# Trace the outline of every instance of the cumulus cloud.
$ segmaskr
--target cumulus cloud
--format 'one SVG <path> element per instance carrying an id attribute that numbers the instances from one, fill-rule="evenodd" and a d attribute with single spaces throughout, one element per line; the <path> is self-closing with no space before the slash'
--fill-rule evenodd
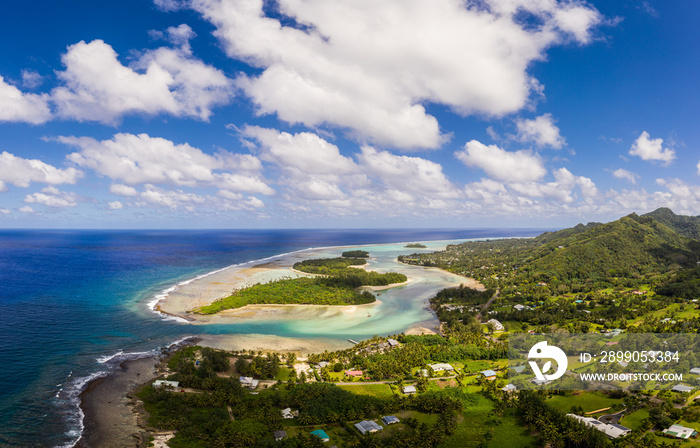
<path id="1" fill-rule="evenodd" d="M 193 57 L 189 47 L 186 28 L 170 28 L 168 36 L 180 40 L 181 48 L 161 48 L 146 51 L 126 67 L 118 60 L 118 56 L 111 46 L 99 39 L 88 43 L 82 41 L 69 47 L 62 59 L 66 69 L 56 74 L 63 84 L 52 91 L 51 98 L 60 117 L 82 121 L 96 121 L 108 124 L 116 124 L 125 114 L 140 113 L 150 115 L 166 113 L 176 116 L 187 116 L 207 120 L 211 114 L 211 108 L 229 102 L 233 94 L 231 81 L 219 70 Z"/>
<path id="2" fill-rule="evenodd" d="M 675 159 L 675 151 L 672 149 L 663 147 L 663 139 L 659 138 L 655 139 L 651 139 L 649 133 L 644 131 L 632 145 L 629 154 L 632 155 L 637 156 L 644 160 L 654 160 L 664 162 L 666 165 Z"/>
<path id="3" fill-rule="evenodd" d="M 559 128 L 555 125 L 551 114 L 547 113 L 534 119 L 516 119 L 517 133 L 516 139 L 521 142 L 531 142 L 540 147 L 549 146 L 556 149 L 561 149 L 566 143 L 565 139 L 561 136 Z"/>
<path id="4" fill-rule="evenodd" d="M 40 94 L 24 93 L 14 86 L 5 82 L 4 78 L 0 75 L 0 122 L 24 122 L 34 124 L 40 124 L 48 121 L 51 117 L 51 112 L 48 103 L 48 95 Z"/>
<path id="5" fill-rule="evenodd" d="M 364 171 L 377 178 L 389 188 L 401 191 L 425 194 L 436 197 L 456 197 L 457 193 L 455 188 L 445 175 L 440 164 L 418 157 L 398 156 L 386 151 L 379 151 L 366 145 L 357 157 Z"/>
<path id="6" fill-rule="evenodd" d="M 30 214 L 35 213 L 35 210 L 30 206 L 23 206 L 18 209 L 21 213 L 25 213 Z"/>
<path id="7" fill-rule="evenodd" d="M 7 209 L 1 208 L 0 209 L 0 214 L 5 215 L 11 214 L 11 211 Z"/>
<path id="8" fill-rule="evenodd" d="M 53 208 L 68 208 L 77 206 L 77 194 L 59 191 L 56 187 L 49 186 L 51 187 L 46 187 L 39 192 L 25 196 L 24 201 L 26 203 L 30 203 L 41 204 Z"/>
<path id="9" fill-rule="evenodd" d="M 138 191 L 133 187 L 121 184 L 113 184 L 109 186 L 109 191 L 114 194 L 122 196 L 138 196 Z"/>
<path id="10" fill-rule="evenodd" d="M 149 205 L 166 207 L 174 210 L 182 207 L 190 211 L 194 210 L 194 206 L 203 204 L 207 201 L 205 197 L 192 193 L 181 190 L 167 190 L 147 183 L 144 191 L 139 194 L 139 199 L 135 204 L 139 206 L 149 206 Z"/>
<path id="11" fill-rule="evenodd" d="M 294 135 L 276 130 L 252 126 L 246 126 L 243 131 L 243 136 L 256 139 L 260 144 L 263 150 L 263 158 L 275 162 L 288 169 L 297 169 L 306 174 L 346 174 L 359 171 L 356 165 L 351 159 L 340 154 L 339 148 L 313 133 L 303 132 Z"/>
<path id="12" fill-rule="evenodd" d="M 176 144 L 169 140 L 142 134 L 137 135 L 121 133 L 108 140 L 99 141 L 88 137 L 58 137 L 57 141 L 80 148 L 80 151 L 69 154 L 66 158 L 80 166 L 91 169 L 102 175 L 129 185 L 148 183 L 153 184 L 168 184 L 193 187 L 198 186 L 217 185 L 233 190 L 267 194 L 272 194 L 273 190 L 262 180 L 250 172 L 261 168 L 259 161 L 253 156 L 230 153 L 222 150 L 216 154 L 210 155 L 186 143 Z M 122 185 L 112 185 L 113 193 L 127 195 Z M 226 170 L 238 170 L 242 173 L 232 173 Z"/>
<path id="13" fill-rule="evenodd" d="M 4 191 L 7 189 L 6 184 L 12 184 L 16 186 L 26 188 L 33 182 L 45 183 L 53 185 L 64 184 L 75 184 L 78 179 L 84 174 L 80 171 L 71 167 L 63 169 L 57 168 L 42 161 L 37 159 L 25 159 L 4 151 L 0 155 L 0 191 Z"/>
<path id="14" fill-rule="evenodd" d="M 455 156 L 466 165 L 471 167 L 480 168 L 490 176 L 501 181 L 512 182 L 531 182 L 539 180 L 545 176 L 547 172 L 540 157 L 528 150 L 522 150 L 511 152 L 504 150 L 495 145 L 487 146 L 475 140 L 471 140 L 465 146 L 464 150 L 455 152 Z"/>
<path id="15" fill-rule="evenodd" d="M 221 40 L 228 55 L 262 70 L 261 74 L 239 76 L 237 84 L 256 103 L 259 114 L 275 114 L 284 121 L 314 126 L 329 124 L 349 129 L 357 138 L 378 144 L 408 149 L 436 148 L 445 140 L 436 119 L 427 113 L 424 103 L 442 104 L 463 115 L 480 114 L 499 116 L 518 111 L 527 104 L 532 93 L 538 94 L 541 86 L 527 71 L 534 61 L 543 60 L 548 47 L 572 40 L 585 44 L 590 40 L 591 29 L 603 20 L 598 11 L 583 1 L 538 1 L 500 0 L 459 2 L 451 0 L 393 0 L 378 3 L 370 0 L 343 2 L 339 0 L 280 0 L 276 5 L 282 19 L 265 15 L 262 0 L 194 0 L 190 5 L 216 26 L 215 35 Z M 524 12 L 533 18 L 526 23 L 521 19 Z"/>
<path id="16" fill-rule="evenodd" d="M 123 204 L 119 201 L 111 201 L 113 202 L 108 202 L 108 206 L 109 210 L 119 210 L 123 208 Z"/>
<path id="17" fill-rule="evenodd" d="M 625 180 L 631 183 L 632 184 L 636 184 L 637 180 L 639 177 L 639 175 L 630 171 L 621 168 L 612 172 L 613 176 L 616 178 Z"/>

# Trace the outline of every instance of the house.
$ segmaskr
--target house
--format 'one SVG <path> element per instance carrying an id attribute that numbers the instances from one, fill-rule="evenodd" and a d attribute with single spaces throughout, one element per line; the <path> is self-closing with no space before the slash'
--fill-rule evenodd
<path id="1" fill-rule="evenodd" d="M 375 433 L 383 429 L 383 427 L 379 425 L 375 422 L 370 420 L 364 420 L 354 425 L 363 435 L 367 433 Z"/>
<path id="2" fill-rule="evenodd" d="M 631 429 L 625 427 L 614 423 L 610 424 L 606 424 L 599 421 L 594 418 L 581 416 L 574 414 L 565 414 L 569 417 L 574 418 L 590 427 L 592 427 L 599 431 L 603 432 L 608 438 L 615 439 L 619 437 L 623 436 L 631 432 Z"/>
<path id="3" fill-rule="evenodd" d="M 520 304 L 517 304 L 512 307 L 517 311 L 529 310 L 532 309 L 528 306 Z"/>
<path id="4" fill-rule="evenodd" d="M 386 416 L 382 417 L 382 422 L 383 420 L 384 424 L 388 425 L 396 423 L 398 423 L 401 421 L 395 416 Z"/>
<path id="5" fill-rule="evenodd" d="M 412 385 L 410 386 L 404 386 L 403 389 L 403 393 L 406 394 L 414 394 L 416 393 L 416 389 L 414 385 L 413 387 Z"/>
<path id="6" fill-rule="evenodd" d="M 160 388 L 162 387 L 171 388 L 175 389 L 179 387 L 179 383 L 180 382 L 176 381 L 156 380 L 153 384 L 154 389 L 155 388 Z"/>
<path id="7" fill-rule="evenodd" d="M 497 320 L 495 319 L 491 319 L 487 321 L 487 324 L 492 324 L 495 331 L 502 331 L 504 330 L 504 326 Z"/>
<path id="8" fill-rule="evenodd" d="M 320 430 L 315 430 L 310 432 L 310 434 L 314 435 L 320 438 L 322 442 L 328 442 L 330 439 L 328 435 L 326 434 L 324 430 L 322 430 L 318 429 Z"/>
<path id="9" fill-rule="evenodd" d="M 292 410 L 291 408 L 288 408 L 281 410 L 282 418 L 285 419 L 291 419 L 299 415 L 299 411 L 295 410 Z"/>
<path id="10" fill-rule="evenodd" d="M 274 431 L 273 434 L 275 441 L 279 441 L 287 437 L 287 435 L 286 431 Z"/>
<path id="11" fill-rule="evenodd" d="M 680 384 L 676 385 L 671 390 L 675 392 L 689 392 L 693 391 L 693 388 L 691 387 Z"/>
<path id="12" fill-rule="evenodd" d="M 693 374 L 700 375 L 700 367 L 696 368 L 694 368 L 690 370 L 690 373 Z"/>
<path id="13" fill-rule="evenodd" d="M 324 361 L 322 361 L 317 364 L 317 369 L 319 369 L 319 370 L 329 365 L 331 363 Z"/>
<path id="14" fill-rule="evenodd" d="M 481 372 L 485 379 L 490 380 L 495 380 L 497 375 L 495 371 L 493 370 L 486 370 Z"/>
<path id="15" fill-rule="evenodd" d="M 433 370 L 434 372 L 447 371 L 454 371 L 454 367 L 449 364 L 445 363 L 438 363 L 434 364 L 429 365 Z"/>
<path id="16" fill-rule="evenodd" d="M 394 339 L 388 339 L 388 342 L 391 347 L 395 347 L 399 345 L 400 345 L 398 341 Z"/>
<path id="17" fill-rule="evenodd" d="M 355 377 L 361 377 L 363 376 L 363 372 L 359 370 L 348 370 L 344 373 L 348 376 Z"/>
<path id="18" fill-rule="evenodd" d="M 243 387 L 247 387 L 250 391 L 254 389 L 258 386 L 259 382 L 259 380 L 249 377 L 242 376 L 238 379 Z"/>
<path id="19" fill-rule="evenodd" d="M 513 384 L 509 384 L 502 388 L 500 389 L 506 393 L 515 392 L 517 391 L 517 387 Z"/>
<path id="20" fill-rule="evenodd" d="M 693 428 L 689 428 L 674 424 L 671 427 L 661 432 L 665 435 L 681 439 L 688 439 L 692 437 L 696 437 L 698 433 Z"/>

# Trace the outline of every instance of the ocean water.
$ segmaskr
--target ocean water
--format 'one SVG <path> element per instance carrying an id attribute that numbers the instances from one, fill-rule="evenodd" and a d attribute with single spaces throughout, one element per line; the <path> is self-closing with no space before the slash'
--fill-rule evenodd
<path id="1" fill-rule="evenodd" d="M 0 231 L 0 447 L 47 447 L 72 446 L 82 433 L 82 418 L 78 406 L 78 395 L 90 379 L 107 373 L 126 358 L 146 355 L 183 338 L 203 333 L 254 333 L 332 337 L 360 337 L 367 334 L 390 334 L 427 318 L 419 307 L 402 302 L 399 291 L 383 291 L 374 318 L 350 323 L 345 319 L 346 330 L 338 328 L 332 317 L 327 322 L 327 334 L 322 326 L 305 325 L 303 321 L 279 321 L 240 325 L 193 326 L 165 319 L 149 310 L 147 304 L 164 290 L 183 281 L 229 266 L 314 247 L 536 235 L 538 230 L 253 230 L 201 231 L 128 231 L 26 230 Z M 375 249 L 379 255 L 376 268 L 380 269 L 401 250 L 399 245 Z M 417 294 L 416 300 L 428 299 Z M 429 276 L 428 281 L 442 281 Z"/>

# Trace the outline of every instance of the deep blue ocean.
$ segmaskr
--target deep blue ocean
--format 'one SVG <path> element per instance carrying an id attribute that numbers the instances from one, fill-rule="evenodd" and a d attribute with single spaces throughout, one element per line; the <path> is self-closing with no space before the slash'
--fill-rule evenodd
<path id="1" fill-rule="evenodd" d="M 198 332 L 222 330 L 167 321 L 149 310 L 146 303 L 162 290 L 181 281 L 228 266 L 313 247 L 512 236 L 532 236 L 541 232 L 534 230 L 254 230 L 168 231 L 0 230 L 0 447 L 45 447 L 72 446 L 79 437 L 82 425 L 78 408 L 78 395 L 89 379 L 107 373 L 125 356 L 152 351 Z"/>

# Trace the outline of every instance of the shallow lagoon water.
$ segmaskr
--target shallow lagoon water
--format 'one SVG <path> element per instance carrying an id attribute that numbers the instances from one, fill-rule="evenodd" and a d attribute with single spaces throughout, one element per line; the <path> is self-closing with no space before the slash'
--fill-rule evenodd
<path id="1" fill-rule="evenodd" d="M 351 315 L 316 310 L 302 319 L 252 321 L 234 325 L 188 325 L 164 320 L 148 310 L 147 303 L 163 290 L 182 281 L 228 266 L 313 247 L 383 243 L 387 242 L 441 240 L 534 235 L 538 231 L 408 230 L 336 230 L 132 231 L 0 231 L 0 385 L 0 446 L 17 447 L 71 446 L 80 435 L 81 421 L 77 406 L 79 392 L 89 379 L 112 371 L 125 358 L 143 356 L 186 336 L 208 334 L 255 334 L 315 338 L 340 342 L 372 335 L 397 333 L 413 325 L 434 326 L 435 319 L 423 304 L 436 289 L 432 281 L 443 282 L 433 271 L 398 265 L 393 261 L 398 254 L 417 251 L 395 243 L 372 248 L 371 269 L 395 269 L 413 277 L 412 269 L 420 269 L 427 280 L 378 293 L 381 304 L 372 307 L 371 318 L 363 310 Z M 444 243 L 431 243 L 434 250 Z M 335 248 L 329 256 L 339 254 Z"/>

